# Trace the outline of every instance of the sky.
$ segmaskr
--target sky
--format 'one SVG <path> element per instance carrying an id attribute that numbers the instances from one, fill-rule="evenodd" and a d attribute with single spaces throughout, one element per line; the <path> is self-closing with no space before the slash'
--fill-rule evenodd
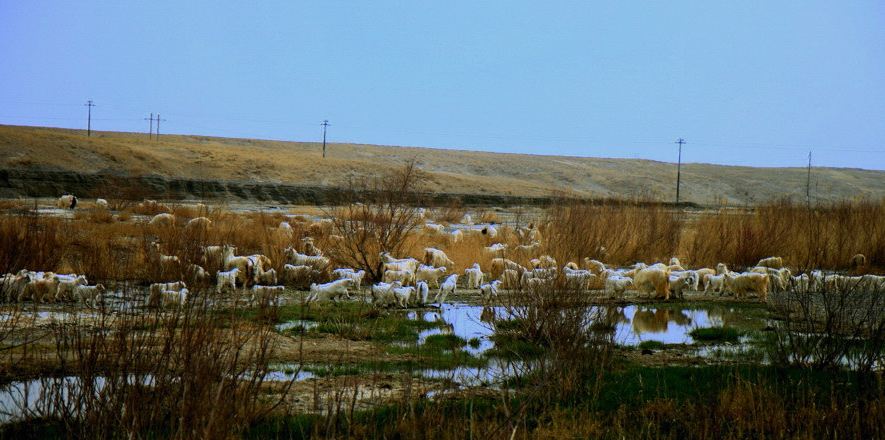
<path id="1" fill-rule="evenodd" d="M 885 1 L 634 1 L 630 2 L 556 1 L 281 1 L 277 2 L 177 1 L 56 1 L 0 0 L 0 124 L 86 128 L 87 100 L 92 100 L 92 129 L 147 133 L 150 113 L 160 113 L 162 133 L 321 142 L 321 120 L 329 120 L 328 141 L 533 154 L 646 159 L 677 162 L 677 138 L 685 138 L 681 161 L 732 165 L 804 167 L 811 151 L 813 165 L 885 170 Z"/>

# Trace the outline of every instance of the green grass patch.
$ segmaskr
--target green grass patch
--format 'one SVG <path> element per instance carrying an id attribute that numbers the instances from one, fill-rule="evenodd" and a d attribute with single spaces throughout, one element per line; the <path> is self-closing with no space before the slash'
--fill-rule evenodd
<path id="1" fill-rule="evenodd" d="M 445 350 L 452 350 L 467 346 L 467 341 L 463 338 L 453 334 L 436 334 L 427 336 L 423 344 L 427 348 Z"/>
<path id="2" fill-rule="evenodd" d="M 738 343 L 742 332 L 732 327 L 710 327 L 706 328 L 697 328 L 688 333 L 691 337 L 697 341 L 714 342 L 721 342 Z"/>
<path id="3" fill-rule="evenodd" d="M 638 348 L 643 349 L 656 349 L 658 350 L 663 349 L 667 346 L 665 343 L 658 341 L 650 340 L 641 342 L 638 346 Z"/>

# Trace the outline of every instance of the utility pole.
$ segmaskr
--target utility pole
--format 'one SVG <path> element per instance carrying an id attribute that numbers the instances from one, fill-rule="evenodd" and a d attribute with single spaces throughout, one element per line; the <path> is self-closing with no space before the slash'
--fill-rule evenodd
<path id="1" fill-rule="evenodd" d="M 92 100 L 88 100 L 85 106 L 87 106 L 88 110 L 87 131 L 87 137 L 91 136 L 91 108 L 94 107 Z"/>
<path id="2" fill-rule="evenodd" d="M 811 165 L 811 151 L 809 151 L 808 156 L 808 166 L 806 186 L 806 205 L 810 207 L 810 187 Z"/>
<path id="3" fill-rule="evenodd" d="M 326 156 L 326 130 L 329 125 L 330 127 L 330 125 L 328 120 L 323 120 L 321 124 L 319 124 L 323 126 L 323 158 L 327 157 Z"/>
<path id="4" fill-rule="evenodd" d="M 152 137 L 153 129 L 153 123 L 154 119 L 153 114 L 153 113 L 150 114 L 150 118 L 144 118 L 144 120 L 149 120 L 149 139 L 153 138 Z"/>
<path id="5" fill-rule="evenodd" d="M 678 138 L 674 143 L 679 143 L 679 155 L 677 173 L 676 201 L 678 205 L 680 198 L 680 191 L 681 169 L 681 152 L 682 146 L 685 142 L 683 138 Z"/>
<path id="6" fill-rule="evenodd" d="M 158 112 L 156 122 L 157 120 L 157 128 L 156 132 L 157 136 L 157 140 L 159 140 L 160 134 L 160 121 L 166 121 L 165 119 L 161 119 L 160 116 L 160 114 Z"/>

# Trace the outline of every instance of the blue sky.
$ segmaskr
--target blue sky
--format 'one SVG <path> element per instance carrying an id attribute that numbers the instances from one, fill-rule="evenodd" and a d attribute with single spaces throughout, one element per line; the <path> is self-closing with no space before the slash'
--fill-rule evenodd
<path id="1" fill-rule="evenodd" d="M 320 120 L 330 119 L 329 141 L 522 153 L 649 159 L 676 162 L 676 137 L 686 138 L 682 161 L 759 166 L 804 166 L 810 149 L 814 165 L 885 170 L 885 3 L 878 1 L 605 2 L 359 1 L 224 2 L 218 1 L 87 2 L 3 0 L 0 9 L 0 124 L 85 128 L 86 100 L 92 99 L 94 130 L 147 131 L 149 112 L 162 113 L 162 132 L 301 141 L 321 141 Z"/>

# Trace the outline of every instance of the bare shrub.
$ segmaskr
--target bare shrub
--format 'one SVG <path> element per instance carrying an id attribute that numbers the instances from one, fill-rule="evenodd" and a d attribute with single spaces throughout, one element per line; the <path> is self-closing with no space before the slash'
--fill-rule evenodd
<path id="1" fill-rule="evenodd" d="M 342 236 L 328 251 L 328 255 L 336 265 L 365 270 L 369 280 L 377 280 L 381 279 L 380 266 L 381 260 L 379 254 L 385 252 L 395 256 L 400 256 L 411 251 L 407 246 L 407 239 L 422 223 L 415 207 L 423 177 L 414 164 L 411 163 L 387 175 L 369 178 L 350 178 L 343 187 L 338 206 L 328 209 L 327 216 L 333 220 L 333 233 Z"/>
<path id="2" fill-rule="evenodd" d="M 776 338 L 771 348 L 772 359 L 780 364 L 807 367 L 815 369 L 833 370 L 848 367 L 864 373 L 881 366 L 885 358 L 885 299 L 880 293 L 867 289 L 858 280 L 832 290 L 823 289 L 819 292 L 789 290 L 771 298 L 770 303 L 782 319 L 774 325 Z"/>

